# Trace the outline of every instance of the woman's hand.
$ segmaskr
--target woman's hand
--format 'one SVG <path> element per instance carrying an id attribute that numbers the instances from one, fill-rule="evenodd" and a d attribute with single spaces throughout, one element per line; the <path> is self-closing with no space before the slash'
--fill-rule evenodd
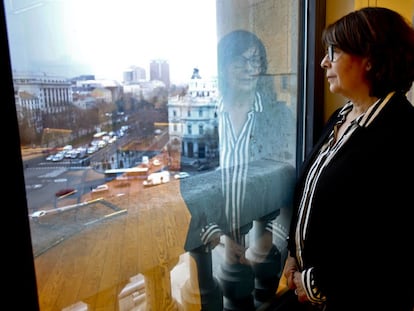
<path id="1" fill-rule="evenodd" d="M 289 289 L 294 290 L 292 289 L 296 289 L 296 286 L 293 280 L 293 277 L 294 273 L 298 271 L 298 268 L 297 264 L 296 259 L 289 254 L 286 260 L 284 270 L 284 274 L 287 280 L 287 284 Z"/>
<path id="2" fill-rule="evenodd" d="M 294 273 L 293 274 L 293 282 L 295 285 L 295 293 L 298 297 L 298 301 L 300 302 L 304 302 L 309 301 L 309 300 L 304 289 L 302 281 L 302 276 L 301 278 L 302 273 L 300 272 L 296 272 Z"/>
<path id="3" fill-rule="evenodd" d="M 309 300 L 304 289 L 301 276 L 301 272 L 299 271 L 296 259 L 289 254 L 286 261 L 284 269 L 284 274 L 287 280 L 288 285 L 289 289 L 294 290 L 296 295 L 298 296 L 298 301 L 300 302 L 304 302 Z"/>

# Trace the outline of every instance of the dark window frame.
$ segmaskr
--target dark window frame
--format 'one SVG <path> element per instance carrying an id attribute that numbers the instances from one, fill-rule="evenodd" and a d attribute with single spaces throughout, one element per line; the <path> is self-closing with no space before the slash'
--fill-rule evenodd
<path id="1" fill-rule="evenodd" d="M 4 219 L 6 220 L 8 228 L 3 238 L 5 254 L 2 259 L 6 261 L 3 267 L 8 270 L 7 276 L 5 282 L 5 297 L 14 301 L 14 297 L 24 295 L 24 299 L 18 299 L 20 307 L 29 310 L 39 310 L 39 306 L 36 281 L 34 261 L 26 196 L 23 166 L 18 128 L 17 113 L 15 103 L 14 91 L 10 58 L 6 23 L 4 3 L 2 3 L 0 11 L 0 18 L 1 22 L 0 31 L 0 47 L 2 51 L 1 89 L 2 99 L 4 103 L 2 110 L 7 121 L 2 123 L 3 131 L 9 138 L 7 141 L 7 151 L 3 153 L 4 159 L 3 165 L 9 166 L 13 176 L 7 183 L 3 191 L 3 198 L 12 203 L 8 206 L 4 208 Z M 10 192 L 15 196 L 9 197 Z"/>
<path id="2" fill-rule="evenodd" d="M 325 26 L 326 14 L 326 1 L 310 0 L 301 0 L 299 3 L 299 23 L 298 72 L 298 96 L 297 119 L 297 144 L 298 147 L 297 152 L 296 163 L 297 170 L 300 169 L 301 164 L 308 153 L 316 142 L 321 132 L 324 122 L 324 73 L 320 66 L 320 62 L 324 55 L 320 37 Z"/>

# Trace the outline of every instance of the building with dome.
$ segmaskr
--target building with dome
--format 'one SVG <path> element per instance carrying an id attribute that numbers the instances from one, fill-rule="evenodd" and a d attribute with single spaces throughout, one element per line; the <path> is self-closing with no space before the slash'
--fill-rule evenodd
<path id="1" fill-rule="evenodd" d="M 170 139 L 169 144 L 170 151 L 180 152 L 182 160 L 186 160 L 192 163 L 207 163 L 211 166 L 217 166 L 219 157 L 218 146 L 218 118 L 216 109 L 217 107 L 218 95 L 217 78 L 204 79 L 201 77 L 198 68 L 194 68 L 193 73 L 188 82 L 188 92 L 184 95 L 179 95 L 169 98 L 168 105 L 168 113 L 169 135 Z"/>

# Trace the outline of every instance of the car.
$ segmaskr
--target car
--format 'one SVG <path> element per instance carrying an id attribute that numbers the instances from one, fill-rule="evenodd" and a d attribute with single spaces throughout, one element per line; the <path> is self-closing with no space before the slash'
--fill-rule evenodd
<path id="1" fill-rule="evenodd" d="M 62 197 L 71 195 L 77 192 L 77 190 L 73 188 L 65 188 L 63 189 L 62 189 L 56 192 L 55 195 L 56 197 L 60 198 Z"/>
<path id="2" fill-rule="evenodd" d="M 97 192 L 108 191 L 109 189 L 108 185 L 106 184 L 101 184 L 103 185 L 99 185 L 91 190 L 93 191 L 91 192 L 95 192 L 95 193 Z"/>
<path id="3" fill-rule="evenodd" d="M 207 164 L 203 164 L 201 165 L 196 169 L 199 171 L 203 171 L 211 169 L 209 168 L 211 167 Z"/>
<path id="4" fill-rule="evenodd" d="M 158 166 L 162 164 L 161 163 L 160 160 L 156 159 L 154 159 L 152 163 L 153 163 L 154 166 Z"/>
<path id="5" fill-rule="evenodd" d="M 56 153 L 52 158 L 52 161 L 55 162 L 56 162 L 60 161 L 64 159 L 64 152 L 60 152 Z"/>
<path id="6" fill-rule="evenodd" d="M 95 153 L 98 149 L 98 146 L 97 145 L 93 145 L 87 148 L 87 154 L 91 154 Z"/>
<path id="7" fill-rule="evenodd" d="M 30 216 L 31 218 L 35 218 L 35 219 L 46 215 L 47 214 L 46 211 L 42 210 L 37 211 L 33 212 Z"/>
<path id="8" fill-rule="evenodd" d="M 152 174 L 148 175 L 147 179 L 143 181 L 144 188 L 145 187 L 146 187 L 158 185 L 168 183 L 170 180 L 170 175 L 169 171 L 163 171 L 159 172 L 151 173 Z"/>
<path id="9" fill-rule="evenodd" d="M 174 175 L 175 180 L 176 179 L 181 179 L 190 177 L 190 174 L 186 172 L 180 172 Z"/>

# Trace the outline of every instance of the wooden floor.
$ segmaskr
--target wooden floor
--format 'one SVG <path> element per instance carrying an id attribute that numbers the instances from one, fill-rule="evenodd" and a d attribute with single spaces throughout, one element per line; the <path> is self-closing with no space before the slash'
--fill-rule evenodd
<path id="1" fill-rule="evenodd" d="M 100 215 L 98 221 L 86 221 L 80 225 L 87 212 L 99 214 L 97 205 L 81 206 L 78 212 L 72 211 L 61 213 L 60 217 L 67 215 L 67 220 L 77 222 L 77 226 L 72 233 L 66 232 L 52 245 L 37 252 L 35 262 L 39 300 L 41 311 L 74 310 L 141 310 L 143 305 L 138 303 L 140 299 L 138 290 L 122 300 L 119 296 L 139 274 L 145 275 L 146 285 L 146 310 L 155 310 L 166 311 L 165 306 L 171 306 L 171 309 L 181 309 L 167 296 L 172 292 L 169 272 L 180 263 L 180 255 L 184 254 L 183 247 L 187 232 L 190 216 L 180 195 L 179 182 L 175 180 L 167 184 L 143 189 L 141 180 L 132 180 L 118 188 L 115 184 L 110 184 L 110 191 L 96 195 L 89 194 L 83 198 L 81 202 L 102 198 L 115 208 Z M 47 221 L 31 222 L 32 231 L 43 229 L 45 234 L 53 234 L 46 230 L 58 225 L 51 216 Z"/>

